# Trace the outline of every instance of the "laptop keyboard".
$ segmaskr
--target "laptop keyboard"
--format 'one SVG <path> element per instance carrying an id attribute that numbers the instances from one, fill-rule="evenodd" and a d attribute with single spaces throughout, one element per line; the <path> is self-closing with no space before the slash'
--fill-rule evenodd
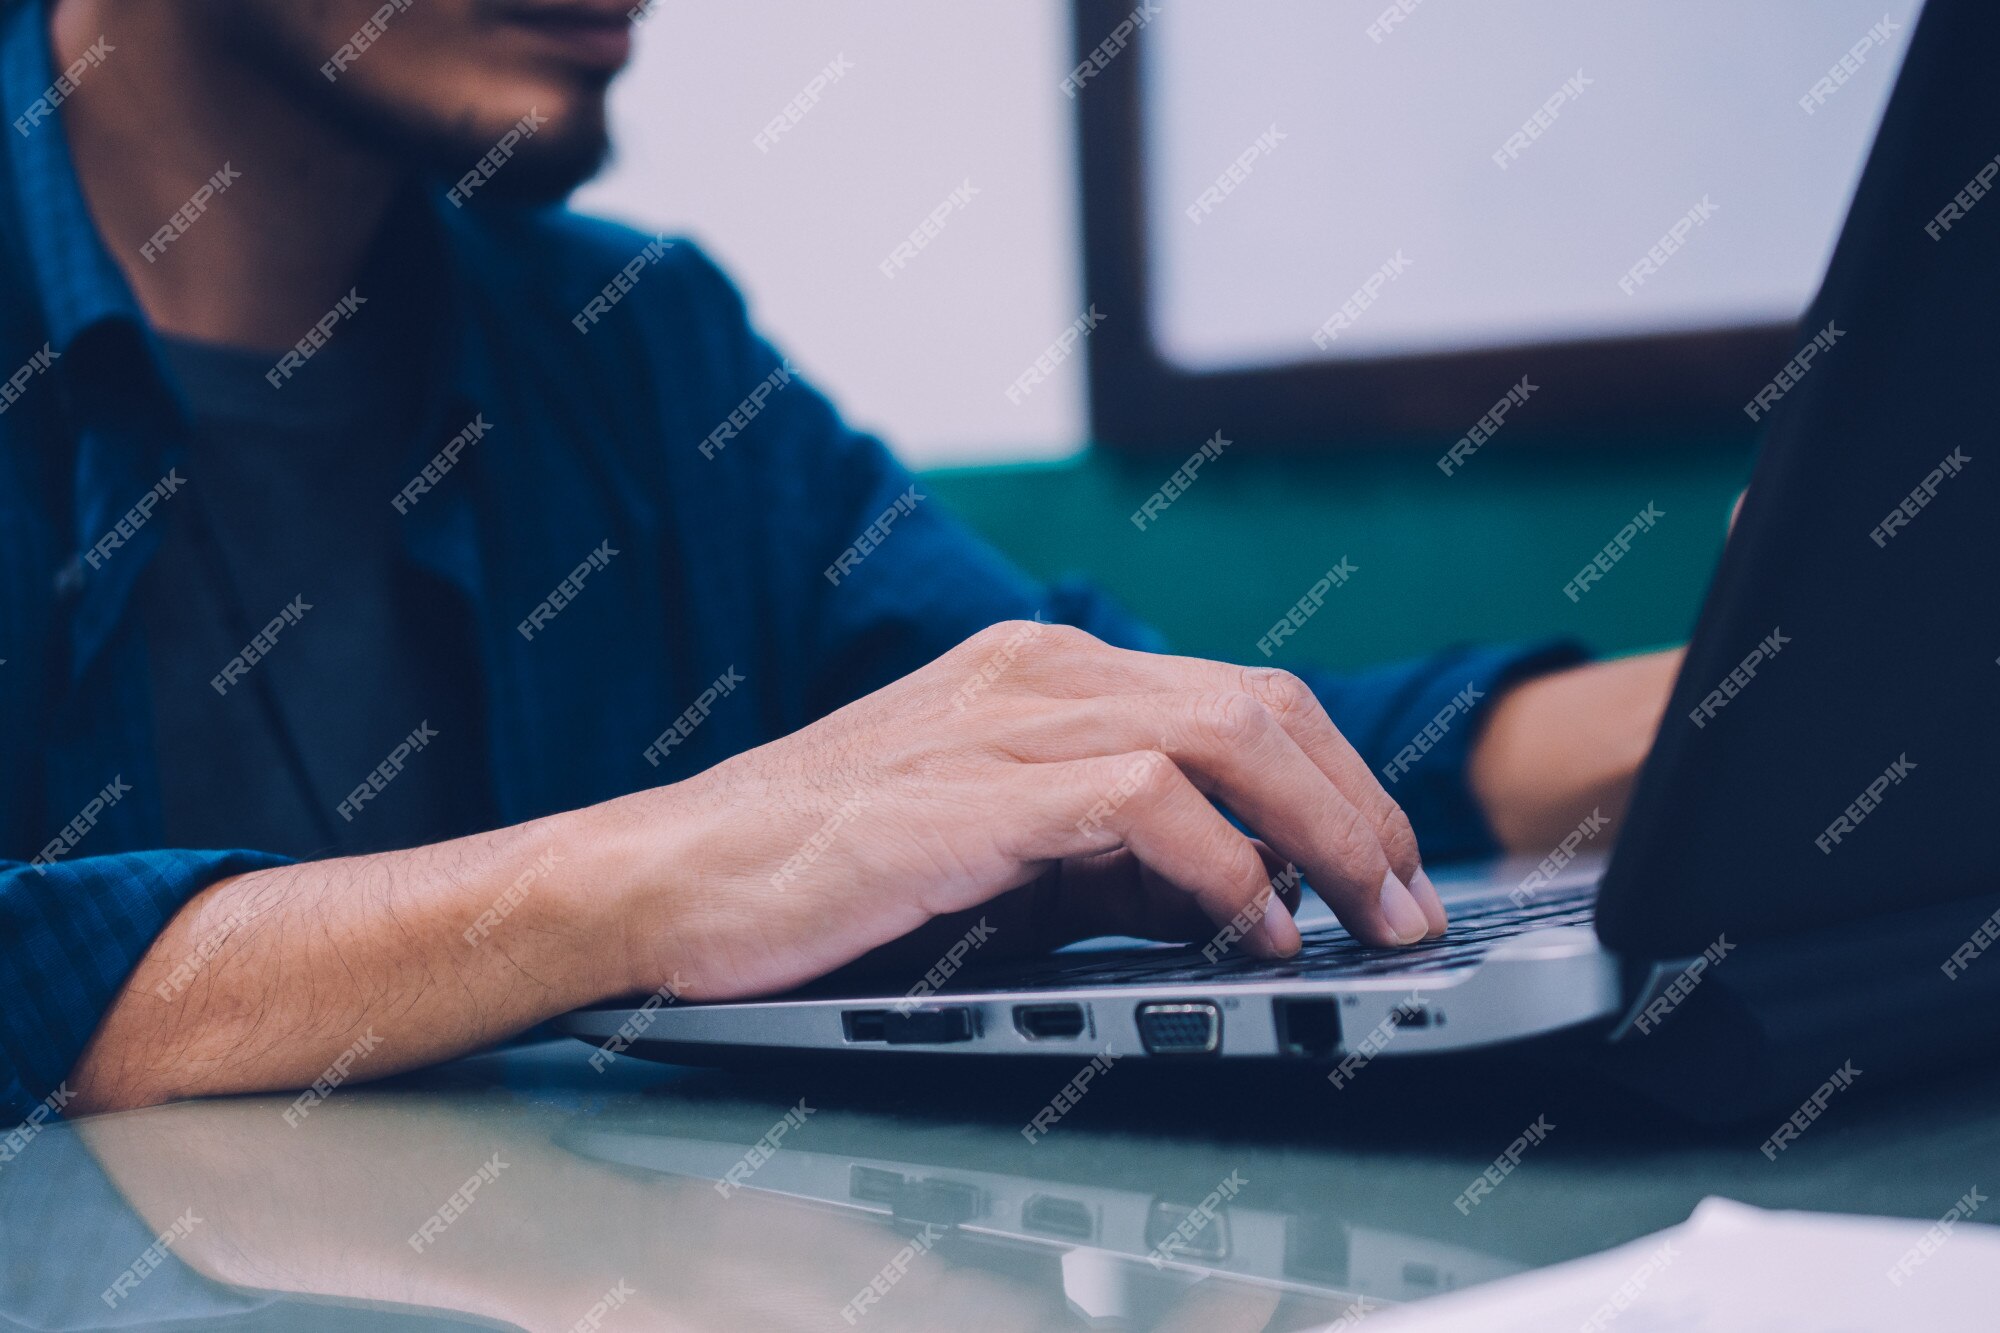
<path id="1" fill-rule="evenodd" d="M 989 970 L 966 969 L 943 990 L 1036 989 L 1125 984 L 1192 984 L 1436 973 L 1475 964 L 1496 941 L 1530 930 L 1591 923 L 1597 884 L 1590 882 L 1554 887 L 1521 907 L 1504 898 L 1454 908 L 1448 932 L 1438 939 L 1391 949 L 1360 944 L 1334 921 L 1304 929 L 1300 952 L 1287 960 L 1260 959 L 1234 949 L 1212 962 L 1203 957 L 1202 946 L 1161 946 L 1066 953 Z"/>

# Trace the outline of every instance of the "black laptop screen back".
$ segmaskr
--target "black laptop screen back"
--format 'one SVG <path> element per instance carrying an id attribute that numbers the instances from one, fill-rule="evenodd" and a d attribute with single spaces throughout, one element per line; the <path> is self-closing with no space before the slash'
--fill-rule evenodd
<path id="1" fill-rule="evenodd" d="M 1721 562 L 1602 893 L 1598 929 L 1609 946 L 1638 957 L 1692 956 L 1724 934 L 1736 943 L 2000 889 L 2000 5 L 1991 0 L 1930 0 L 1920 21 L 1822 290 L 1798 334 L 1811 364 L 1773 383 L 1763 447 L 1739 521 Z"/>

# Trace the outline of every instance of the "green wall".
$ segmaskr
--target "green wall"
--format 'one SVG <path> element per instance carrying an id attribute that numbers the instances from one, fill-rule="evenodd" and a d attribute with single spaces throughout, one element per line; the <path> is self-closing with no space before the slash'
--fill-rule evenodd
<path id="1" fill-rule="evenodd" d="M 1448 441 L 1307 457 L 1230 451 L 1203 467 L 1191 487 L 1142 532 L 1129 517 L 1182 462 L 1182 451 L 1143 459 L 1097 451 L 1063 464 L 933 471 L 925 476 L 933 493 L 1038 577 L 1083 572 L 1167 634 L 1180 651 L 1243 661 L 1262 661 L 1256 643 L 1325 570 L 1346 556 L 1357 572 L 1271 661 L 1347 666 L 1422 652 L 1457 640 L 1497 640 L 1563 632 L 1610 653 L 1683 639 L 1693 621 L 1724 536 L 1729 505 L 1748 474 L 1752 446 L 1746 439 L 1625 440 L 1583 448 L 1502 435 L 1447 478 L 1434 462 Z M 1605 577 L 1573 604 L 1562 588 L 1649 501 L 1664 515 Z"/>

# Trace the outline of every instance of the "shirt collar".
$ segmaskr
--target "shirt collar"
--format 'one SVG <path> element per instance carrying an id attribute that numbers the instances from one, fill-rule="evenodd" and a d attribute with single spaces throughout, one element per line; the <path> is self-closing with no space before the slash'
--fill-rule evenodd
<path id="1" fill-rule="evenodd" d="M 83 196 L 57 110 L 29 126 L 24 135 L 10 122 L 8 160 L 21 237 L 46 336 L 59 354 L 68 350 L 82 334 L 107 321 L 122 321 L 144 328 L 143 314 L 125 279 L 102 242 Z M 56 80 L 46 0 L 28 0 L 11 6 L 0 0 L 0 106 L 21 118 L 55 87 Z M 115 58 L 116 46 L 105 47 Z"/>

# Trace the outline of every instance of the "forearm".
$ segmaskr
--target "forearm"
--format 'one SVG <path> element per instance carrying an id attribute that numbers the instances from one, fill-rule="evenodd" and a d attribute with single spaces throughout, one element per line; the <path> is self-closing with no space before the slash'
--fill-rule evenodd
<path id="1" fill-rule="evenodd" d="M 1495 701 L 1469 762 L 1468 780 L 1501 845 L 1511 852 L 1543 854 L 1595 812 L 1610 820 L 1612 832 L 1622 821 L 1640 767 L 1658 729 L 1683 651 L 1675 649 L 1571 668 L 1524 681 Z"/>
<path id="2" fill-rule="evenodd" d="M 589 810 L 425 847 L 265 870 L 221 880 L 199 893 L 174 917 L 129 978 L 69 1077 L 78 1111 L 113 1110 L 191 1096 L 307 1086 L 352 1050 L 347 1079 L 373 1078 L 454 1056 L 616 991 L 624 975 L 592 950 L 613 934 L 601 919 L 610 900 Z"/>

